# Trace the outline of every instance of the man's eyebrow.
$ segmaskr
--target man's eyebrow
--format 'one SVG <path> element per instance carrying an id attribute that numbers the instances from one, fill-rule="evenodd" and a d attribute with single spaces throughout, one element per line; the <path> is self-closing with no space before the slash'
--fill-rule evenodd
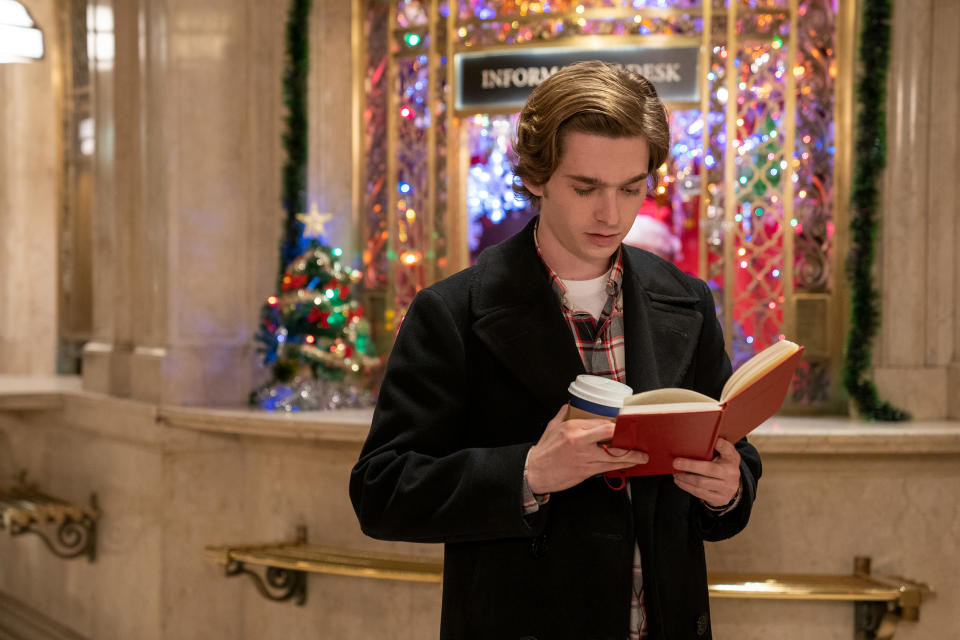
<path id="1" fill-rule="evenodd" d="M 606 186 L 606 183 L 598 179 L 593 177 L 569 174 L 566 174 L 565 177 L 586 184 L 598 186 Z M 649 175 L 646 173 L 642 173 L 627 180 L 619 186 L 624 186 L 646 180 Z"/>

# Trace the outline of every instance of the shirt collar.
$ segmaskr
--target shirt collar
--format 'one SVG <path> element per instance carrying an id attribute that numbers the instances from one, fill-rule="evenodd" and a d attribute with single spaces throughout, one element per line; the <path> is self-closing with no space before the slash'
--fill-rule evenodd
<path id="1" fill-rule="evenodd" d="M 623 270 L 622 255 L 622 246 L 619 246 L 612 260 L 612 267 L 608 272 L 608 277 L 606 285 L 606 291 L 609 296 L 619 296 L 622 285 Z M 566 289 L 563 284 L 561 279 L 543 258 L 538 238 L 539 218 L 534 227 L 534 241 L 538 256 L 550 275 L 553 286 L 561 300 L 565 302 Z"/>

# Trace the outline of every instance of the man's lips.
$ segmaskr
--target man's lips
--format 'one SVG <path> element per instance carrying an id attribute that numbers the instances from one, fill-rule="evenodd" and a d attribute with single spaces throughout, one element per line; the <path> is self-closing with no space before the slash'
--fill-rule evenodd
<path id="1" fill-rule="evenodd" d="M 586 232 L 588 237 L 595 242 L 602 243 L 610 243 L 615 241 L 619 241 L 619 234 L 615 233 L 606 234 L 602 233 L 596 233 Z"/>

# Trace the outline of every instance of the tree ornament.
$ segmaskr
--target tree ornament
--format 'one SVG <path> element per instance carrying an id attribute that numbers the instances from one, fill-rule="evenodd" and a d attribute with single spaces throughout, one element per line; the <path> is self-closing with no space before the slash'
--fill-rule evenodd
<path id="1" fill-rule="evenodd" d="M 333 218 L 332 214 L 327 212 L 321 213 L 315 203 L 312 203 L 308 214 L 297 214 L 295 218 L 303 224 L 303 237 L 321 239 L 326 235 L 325 224 Z"/>

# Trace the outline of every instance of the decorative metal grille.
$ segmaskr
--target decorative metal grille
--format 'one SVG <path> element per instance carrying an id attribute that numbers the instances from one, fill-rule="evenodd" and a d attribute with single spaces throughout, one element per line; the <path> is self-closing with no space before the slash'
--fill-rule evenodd
<path id="1" fill-rule="evenodd" d="M 651 47 L 673 37 L 699 38 L 704 49 L 701 104 L 671 105 L 672 148 L 660 184 L 639 213 L 657 218 L 673 238 L 670 258 L 683 269 L 706 279 L 712 288 L 735 366 L 785 335 L 803 334 L 808 341 L 829 345 L 826 333 L 841 334 L 830 308 L 837 304 L 834 227 L 836 214 L 834 153 L 839 0 L 540 0 L 453 0 L 435 3 L 424 0 L 400 0 L 391 4 L 386 35 L 374 22 L 384 18 L 383 2 L 367 1 L 368 69 L 367 143 L 369 200 L 366 261 L 368 284 L 390 289 L 387 324 L 403 313 L 418 289 L 472 262 L 480 251 L 520 227 L 532 214 L 510 189 L 509 147 L 518 114 L 477 113 L 457 118 L 447 113 L 450 76 L 446 56 L 456 52 L 534 43 L 550 46 L 581 36 L 614 36 Z M 834 385 L 831 373 L 838 359 L 826 348 L 809 350 L 792 396 L 799 405 L 812 406 L 826 402 Z M 370 78 L 382 76 L 386 65 L 388 94 Z"/>

